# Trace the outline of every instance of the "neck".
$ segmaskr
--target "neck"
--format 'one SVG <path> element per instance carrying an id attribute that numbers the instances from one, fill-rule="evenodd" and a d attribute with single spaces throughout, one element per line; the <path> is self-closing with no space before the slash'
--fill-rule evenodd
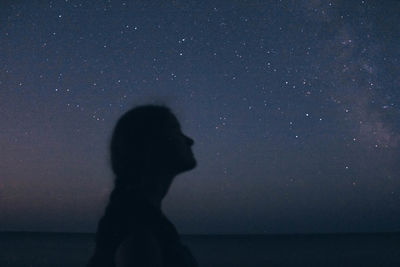
<path id="1" fill-rule="evenodd" d="M 168 192 L 169 189 L 174 177 L 170 175 L 171 176 L 165 175 L 149 175 L 144 177 L 143 178 L 142 183 L 139 188 L 140 196 L 146 201 L 157 208 L 161 209 L 162 201 Z"/>

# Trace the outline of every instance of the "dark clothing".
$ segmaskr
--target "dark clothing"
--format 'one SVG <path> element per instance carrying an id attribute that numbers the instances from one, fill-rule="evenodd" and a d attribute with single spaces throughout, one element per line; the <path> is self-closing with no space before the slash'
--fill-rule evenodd
<path id="1" fill-rule="evenodd" d="M 131 202 L 132 205 L 130 210 L 131 212 L 125 219 L 127 222 L 124 236 L 119 238 L 116 245 L 113 249 L 109 250 L 96 246 L 96 250 L 88 266 L 91 267 L 105 266 L 110 267 L 114 267 L 115 265 L 114 261 L 115 253 L 121 243 L 126 237 L 130 235 L 134 236 L 141 233 L 145 229 L 151 231 L 154 235 L 160 246 L 163 260 L 163 266 L 168 267 L 198 267 L 196 261 L 190 252 L 188 248 L 181 243 L 179 235 L 175 227 L 162 212 L 161 210 L 146 202 L 138 199 Z M 120 223 L 114 223 L 110 225 L 118 226 Z M 146 266 L 139 263 L 135 266 Z"/>
<path id="2" fill-rule="evenodd" d="M 194 258 L 190 252 L 188 248 L 181 243 L 180 238 L 173 224 L 166 218 L 164 214 L 161 211 L 157 214 L 160 215 L 159 220 L 159 225 L 155 227 L 155 234 L 160 243 L 161 248 L 163 253 L 164 266 L 170 266 L 179 267 L 177 266 L 193 267 L 198 266 Z"/>

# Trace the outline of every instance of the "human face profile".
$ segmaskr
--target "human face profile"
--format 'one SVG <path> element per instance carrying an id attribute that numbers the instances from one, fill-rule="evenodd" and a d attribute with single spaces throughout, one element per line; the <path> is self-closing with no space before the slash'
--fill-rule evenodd
<path id="1" fill-rule="evenodd" d="M 194 140 L 183 133 L 179 124 L 177 121 L 173 121 L 167 128 L 165 134 L 166 134 L 166 138 L 168 145 L 171 149 L 170 157 L 175 157 L 177 166 L 179 169 L 179 171 L 184 171 L 192 169 L 197 165 L 192 149 L 193 143 L 194 145 Z"/>

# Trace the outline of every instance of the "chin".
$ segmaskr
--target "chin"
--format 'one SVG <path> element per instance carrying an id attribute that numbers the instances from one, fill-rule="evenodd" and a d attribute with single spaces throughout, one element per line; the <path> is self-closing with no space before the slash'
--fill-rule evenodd
<path id="1" fill-rule="evenodd" d="M 195 168 L 197 165 L 197 161 L 194 159 L 193 159 L 191 167 L 191 169 Z"/>
<path id="2" fill-rule="evenodd" d="M 195 159 L 193 158 L 191 159 L 190 160 L 190 161 L 185 162 L 185 163 L 182 167 L 182 172 L 184 171 L 188 171 L 195 168 L 197 165 L 197 163 Z"/>

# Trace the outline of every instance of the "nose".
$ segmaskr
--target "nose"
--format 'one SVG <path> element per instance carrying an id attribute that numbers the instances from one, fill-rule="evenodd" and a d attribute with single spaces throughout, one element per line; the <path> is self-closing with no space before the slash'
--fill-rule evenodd
<path id="1" fill-rule="evenodd" d="M 194 140 L 187 136 L 186 137 L 187 141 L 190 147 L 191 146 L 194 144 Z"/>

